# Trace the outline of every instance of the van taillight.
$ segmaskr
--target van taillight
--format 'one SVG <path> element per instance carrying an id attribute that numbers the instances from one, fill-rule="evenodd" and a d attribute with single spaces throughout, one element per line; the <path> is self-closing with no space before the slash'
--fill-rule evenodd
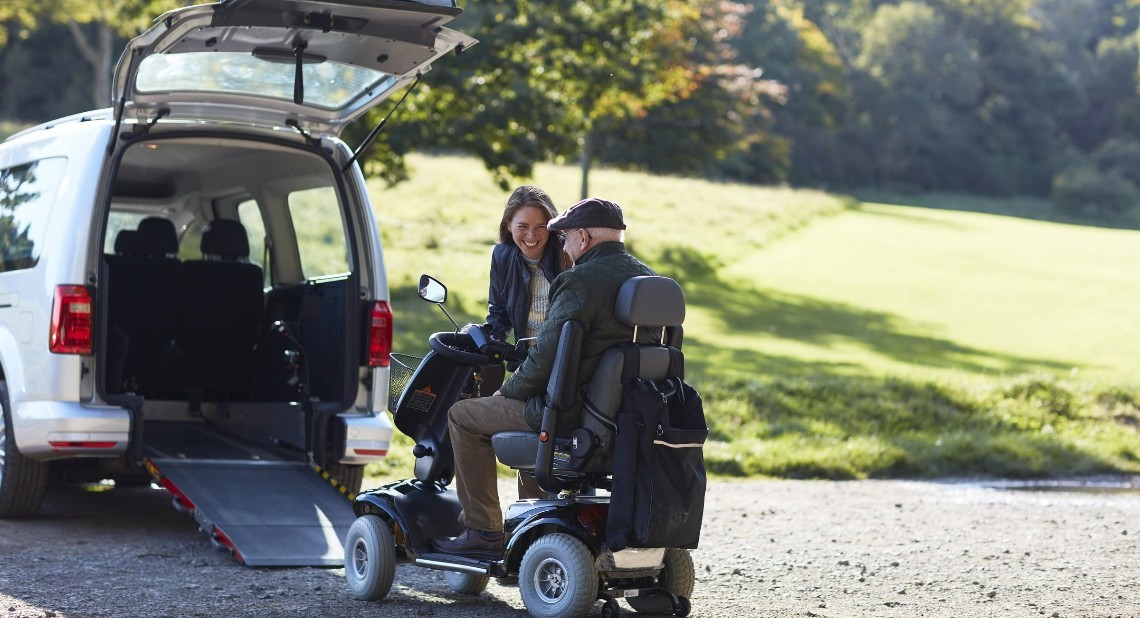
<path id="1" fill-rule="evenodd" d="M 368 367 L 388 367 L 390 363 L 390 356 L 392 347 L 393 327 L 393 315 L 389 304 L 385 301 L 377 301 L 372 305 L 369 322 L 368 361 Z"/>
<path id="2" fill-rule="evenodd" d="M 56 287 L 50 327 L 49 350 L 54 353 L 88 355 L 92 353 L 92 342 L 93 326 L 91 297 L 86 287 L 77 285 L 61 285 Z"/>

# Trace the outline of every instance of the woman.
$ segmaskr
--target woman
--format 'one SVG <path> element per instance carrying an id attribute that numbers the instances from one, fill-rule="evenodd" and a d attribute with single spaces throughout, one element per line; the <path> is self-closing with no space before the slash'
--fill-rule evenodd
<path id="1" fill-rule="evenodd" d="M 537 337 L 548 308 L 550 284 L 569 264 L 563 252 L 560 237 L 547 231 L 547 223 L 558 214 L 551 199 L 541 188 L 526 185 L 516 188 L 508 200 L 499 227 L 499 241 L 493 249 L 490 276 L 488 322 L 495 337 L 506 342 L 509 333 L 513 332 L 516 340 Z M 485 396 L 495 393 L 502 384 L 505 374 L 503 365 L 490 365 L 480 373 L 479 392 Z M 517 482 L 520 499 L 542 498 L 546 495 L 531 475 L 519 472 Z"/>
<path id="2" fill-rule="evenodd" d="M 514 332 L 515 340 L 536 337 L 545 317 L 549 295 L 550 283 L 566 267 L 560 240 L 547 230 L 547 222 L 558 214 L 553 202 L 542 189 L 532 186 L 519 186 L 508 199 L 500 224 L 500 237 L 492 252 L 487 323 L 491 326 L 494 336 L 505 341 L 509 333 Z"/>

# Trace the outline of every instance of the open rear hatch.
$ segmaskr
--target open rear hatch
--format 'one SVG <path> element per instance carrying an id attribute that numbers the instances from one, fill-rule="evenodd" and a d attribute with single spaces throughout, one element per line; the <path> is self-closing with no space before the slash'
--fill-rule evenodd
<path id="1" fill-rule="evenodd" d="M 117 118 L 131 113 L 144 122 L 161 117 L 194 121 L 228 121 L 271 127 L 293 126 L 311 135 L 338 135 L 344 126 L 430 69 L 433 61 L 454 49 L 458 51 L 478 42 L 470 36 L 442 27 L 462 12 L 452 0 L 224 0 L 220 3 L 187 7 L 163 14 L 152 28 L 130 41 L 116 69 L 113 93 Z"/>
<path id="2" fill-rule="evenodd" d="M 205 424 L 169 423 L 147 423 L 146 467 L 174 497 L 175 508 L 191 513 L 212 542 L 233 554 L 236 559 L 248 566 L 341 566 L 343 562 L 343 539 L 355 518 L 349 496 L 313 466 L 300 461 L 295 453 L 223 433 Z"/>

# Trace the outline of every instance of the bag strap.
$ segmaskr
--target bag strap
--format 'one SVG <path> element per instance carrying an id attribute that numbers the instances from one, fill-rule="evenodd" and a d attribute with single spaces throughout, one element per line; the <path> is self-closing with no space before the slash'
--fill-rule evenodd
<path id="1" fill-rule="evenodd" d="M 632 342 L 622 342 L 621 347 L 624 358 L 621 381 L 623 385 L 629 384 L 640 375 L 640 346 Z"/>
<path id="2" fill-rule="evenodd" d="M 606 417 L 604 413 L 586 397 L 584 401 L 584 409 L 590 416 L 613 432 L 617 431 L 617 424 L 612 420 Z"/>
<path id="3" fill-rule="evenodd" d="M 679 349 L 669 346 L 670 361 L 669 376 L 677 378 L 683 381 L 685 373 L 684 370 L 684 355 Z"/>

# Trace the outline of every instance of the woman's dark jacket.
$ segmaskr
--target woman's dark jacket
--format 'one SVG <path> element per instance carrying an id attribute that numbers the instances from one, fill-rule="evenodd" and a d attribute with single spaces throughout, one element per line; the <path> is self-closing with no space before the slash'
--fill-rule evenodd
<path id="1" fill-rule="evenodd" d="M 530 282 L 531 274 L 521 250 L 512 242 L 496 244 L 493 249 L 490 274 L 489 305 L 487 323 L 491 325 L 495 337 L 506 342 L 509 331 L 514 331 L 516 340 L 524 336 L 531 302 Z M 556 234 L 550 234 L 539 265 L 547 280 L 552 282 L 562 270 L 562 245 Z"/>

